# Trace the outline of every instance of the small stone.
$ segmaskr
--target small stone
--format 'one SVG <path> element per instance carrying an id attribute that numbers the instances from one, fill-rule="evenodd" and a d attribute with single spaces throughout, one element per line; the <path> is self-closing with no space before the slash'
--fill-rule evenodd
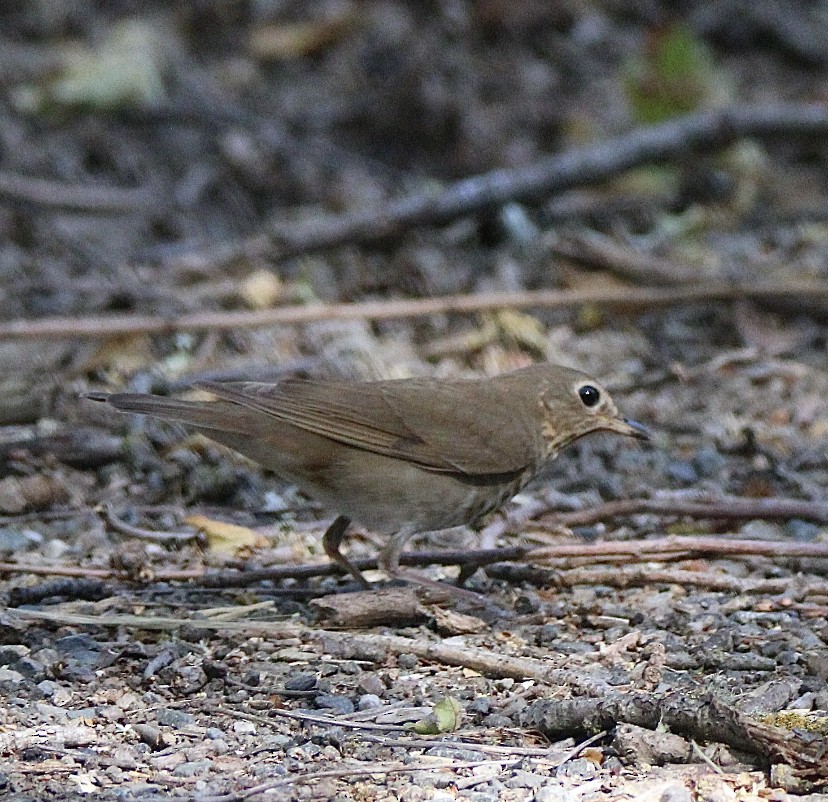
<path id="1" fill-rule="evenodd" d="M 23 657 L 29 655 L 30 650 L 27 646 L 20 644 L 10 645 L 0 646 L 0 667 L 8 667 Z"/>
<path id="2" fill-rule="evenodd" d="M 820 527 L 813 523 L 797 519 L 791 519 L 785 526 L 788 535 L 794 540 L 808 542 L 816 540 L 820 533 Z"/>
<path id="3" fill-rule="evenodd" d="M 17 684 L 23 681 L 24 679 L 23 675 L 16 671 L 5 668 L 0 668 L 0 685 L 13 684 Z"/>
<path id="4" fill-rule="evenodd" d="M 726 457 L 718 452 L 714 447 L 708 445 L 699 448 L 693 458 L 693 465 L 700 477 L 709 478 L 717 476 L 723 469 L 727 461 Z"/>
<path id="5" fill-rule="evenodd" d="M 160 708 L 156 713 L 156 720 L 161 725 L 168 726 L 179 729 L 195 725 L 196 721 L 195 717 L 191 714 L 186 712 L 168 708 Z"/>
<path id="6" fill-rule="evenodd" d="M 360 679 L 358 683 L 357 688 L 361 693 L 365 694 L 381 696 L 387 688 L 377 674 L 368 672 L 364 674 Z"/>
<path id="7" fill-rule="evenodd" d="M 238 735 L 255 735 L 257 731 L 256 724 L 250 721 L 239 720 L 233 723 L 233 732 Z"/>
<path id="8" fill-rule="evenodd" d="M 516 724 L 512 719 L 507 716 L 498 713 L 494 713 L 485 717 L 482 723 L 484 726 L 496 728 L 507 728 L 512 727 Z"/>
<path id="9" fill-rule="evenodd" d="M 383 706 L 381 699 L 376 694 L 363 694 L 359 699 L 357 703 L 357 709 L 361 711 L 376 709 Z"/>
<path id="10" fill-rule="evenodd" d="M 578 802 L 579 797 L 571 791 L 565 788 L 553 786 L 548 784 L 535 792 L 533 802 Z"/>
<path id="11" fill-rule="evenodd" d="M 219 728 L 215 727 L 208 727 L 205 733 L 205 737 L 210 740 L 218 740 L 223 739 L 225 735 L 224 731 Z"/>
<path id="12" fill-rule="evenodd" d="M 193 777 L 207 772 L 212 766 L 212 761 L 207 759 L 196 761 L 188 761 L 176 767 L 172 772 L 173 776 L 184 777 Z"/>
<path id="13" fill-rule="evenodd" d="M 420 662 L 418 656 L 408 653 L 403 653 L 398 656 L 397 663 L 400 668 L 407 670 L 411 670 L 419 666 Z"/>
<path id="14" fill-rule="evenodd" d="M 557 769 L 556 776 L 561 777 L 567 777 L 577 779 L 591 778 L 595 776 L 597 772 L 597 767 L 595 763 L 584 758 L 578 758 L 565 763 Z"/>
<path id="15" fill-rule="evenodd" d="M 471 702 L 466 708 L 466 712 L 472 715 L 488 715 L 491 709 L 491 700 L 486 697 L 478 697 Z"/>
<path id="16" fill-rule="evenodd" d="M 164 744 L 164 739 L 160 729 L 152 725 L 140 723 L 134 725 L 134 729 L 140 740 L 153 750 L 163 748 Z"/>
<path id="17" fill-rule="evenodd" d="M 335 713 L 347 715 L 353 713 L 355 709 L 353 702 L 347 697 L 337 694 L 320 694 L 315 698 L 315 702 L 318 708 L 329 710 Z"/>
<path id="18" fill-rule="evenodd" d="M 316 675 L 312 673 L 301 673 L 290 678 L 285 682 L 284 689 L 290 691 L 307 691 L 312 690 L 316 687 L 317 681 Z"/>
<path id="19" fill-rule="evenodd" d="M 527 615 L 536 612 L 540 609 L 541 603 L 540 599 L 536 593 L 524 592 L 516 599 L 513 606 L 516 613 L 523 615 Z"/>
<path id="20" fill-rule="evenodd" d="M 59 656 L 65 660 L 74 660 L 88 668 L 98 668 L 101 655 L 101 645 L 90 636 L 83 634 L 65 636 L 55 641 L 52 645 Z"/>
<path id="21" fill-rule="evenodd" d="M 540 775 L 523 770 L 515 770 L 510 778 L 506 779 L 504 782 L 505 787 L 511 789 L 539 789 L 548 781 L 548 777 Z"/>
<path id="22" fill-rule="evenodd" d="M 699 477 L 696 469 L 693 464 L 685 461 L 673 460 L 667 467 L 666 472 L 668 477 L 679 483 L 689 485 L 697 482 Z"/>
<path id="23" fill-rule="evenodd" d="M 25 677 L 38 682 L 44 679 L 46 667 L 42 663 L 27 656 L 23 656 L 11 666 Z"/>

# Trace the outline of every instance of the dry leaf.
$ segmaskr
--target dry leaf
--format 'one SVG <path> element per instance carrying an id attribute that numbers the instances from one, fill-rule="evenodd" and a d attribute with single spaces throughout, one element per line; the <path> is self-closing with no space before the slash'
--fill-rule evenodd
<path id="1" fill-rule="evenodd" d="M 208 550 L 216 554 L 234 557 L 243 552 L 248 552 L 269 546 L 269 541 L 257 532 L 246 527 L 214 520 L 202 515 L 194 515 L 187 518 L 185 522 L 199 529 L 206 537 Z"/>
<path id="2" fill-rule="evenodd" d="M 413 730 L 422 735 L 437 734 L 456 731 L 459 727 L 462 720 L 463 708 L 459 701 L 452 697 L 446 697 L 432 707 L 432 712 L 427 716 L 413 725 Z"/>

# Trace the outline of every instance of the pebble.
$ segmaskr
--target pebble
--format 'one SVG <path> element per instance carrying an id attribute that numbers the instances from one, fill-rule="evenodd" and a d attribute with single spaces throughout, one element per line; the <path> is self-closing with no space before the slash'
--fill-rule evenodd
<path id="1" fill-rule="evenodd" d="M 554 624 L 543 624 L 537 632 L 536 637 L 538 645 L 544 645 L 556 641 L 560 638 L 561 632 L 560 627 Z"/>
<path id="2" fill-rule="evenodd" d="M 548 782 L 548 777 L 522 770 L 515 770 L 511 776 L 504 781 L 505 787 L 511 789 L 520 789 L 524 788 L 533 789 L 538 789 Z"/>
<path id="3" fill-rule="evenodd" d="M 7 667 L 18 660 L 22 657 L 26 656 L 30 653 L 30 649 L 24 645 L 19 644 L 17 645 L 8 645 L 0 646 L 0 666 Z"/>
<path id="4" fill-rule="evenodd" d="M 196 761 L 188 761 L 175 767 L 172 772 L 172 776 L 185 777 L 192 777 L 207 772 L 212 766 L 212 761 L 207 759 Z"/>
<path id="5" fill-rule="evenodd" d="M 713 446 L 703 446 L 697 450 L 693 458 L 692 463 L 700 477 L 710 478 L 718 475 L 723 469 L 727 461 L 726 457 L 718 452 Z"/>
<path id="6" fill-rule="evenodd" d="M 594 777 L 598 771 L 595 763 L 584 758 L 578 758 L 573 760 L 568 761 L 558 768 L 556 772 L 556 777 L 568 777 L 577 779 Z"/>
<path id="7" fill-rule="evenodd" d="M 486 697 L 478 697 L 469 704 L 466 709 L 467 713 L 474 715 L 488 715 L 491 709 L 491 700 Z"/>
<path id="8" fill-rule="evenodd" d="M 6 668 L 0 668 L 0 684 L 17 684 L 23 681 L 24 679 L 23 675 L 16 671 Z"/>
<path id="9" fill-rule="evenodd" d="M 697 471 L 693 464 L 689 462 L 674 460 L 668 464 L 666 471 L 668 477 L 679 483 L 686 484 L 692 484 L 698 481 L 699 476 Z"/>
<path id="10" fill-rule="evenodd" d="M 331 711 L 335 713 L 347 715 L 353 713 L 355 709 L 353 702 L 349 698 L 339 694 L 320 694 L 315 698 L 315 702 L 318 708 Z"/>
<path id="11" fill-rule="evenodd" d="M 33 680 L 39 682 L 45 679 L 46 667 L 40 662 L 28 656 L 22 657 L 13 664 L 13 669 L 21 674 L 25 677 Z"/>
<path id="12" fill-rule="evenodd" d="M 408 653 L 403 653 L 398 656 L 397 661 L 398 666 L 403 669 L 408 670 L 416 668 L 420 663 L 419 658 L 415 655 Z"/>
<path id="13" fill-rule="evenodd" d="M 579 797 L 568 789 L 548 784 L 537 790 L 534 796 L 533 802 L 578 802 Z"/>
<path id="14" fill-rule="evenodd" d="M 168 708 L 162 708 L 156 711 L 156 719 L 159 725 L 168 726 L 176 729 L 180 729 L 195 725 L 196 721 L 195 717 L 191 714 L 186 712 Z"/>
<path id="15" fill-rule="evenodd" d="M 366 693 L 361 696 L 360 697 L 357 703 L 357 709 L 361 711 L 376 709 L 382 707 L 383 704 L 379 696 L 375 694 Z"/>
<path id="16" fill-rule="evenodd" d="M 365 673 L 360 679 L 358 683 L 357 688 L 361 693 L 380 696 L 385 692 L 386 688 L 381 679 L 374 673 Z"/>
<path id="17" fill-rule="evenodd" d="M 250 721 L 238 720 L 233 723 L 233 732 L 238 735 L 255 735 L 257 731 L 256 724 Z"/>
<path id="18" fill-rule="evenodd" d="M 509 717 L 499 713 L 495 713 L 488 715 L 484 718 L 482 723 L 484 726 L 498 728 L 506 728 L 514 726 L 514 721 Z"/>
<path id="19" fill-rule="evenodd" d="M 820 533 L 820 527 L 815 524 L 799 519 L 792 519 L 785 524 L 785 529 L 788 535 L 794 540 L 807 542 L 816 540 Z"/>
<path id="20" fill-rule="evenodd" d="M 159 728 L 149 724 L 139 723 L 132 726 L 141 741 L 153 750 L 160 749 L 163 745 L 163 735 Z"/>
<path id="21" fill-rule="evenodd" d="M 7 526 L 5 527 L 0 527 L 0 552 L 14 554 L 24 551 L 39 545 L 43 542 L 43 538 L 41 534 L 33 530 L 15 527 Z"/>
<path id="22" fill-rule="evenodd" d="M 296 674 L 285 682 L 285 691 L 312 691 L 316 686 L 316 674 Z"/>

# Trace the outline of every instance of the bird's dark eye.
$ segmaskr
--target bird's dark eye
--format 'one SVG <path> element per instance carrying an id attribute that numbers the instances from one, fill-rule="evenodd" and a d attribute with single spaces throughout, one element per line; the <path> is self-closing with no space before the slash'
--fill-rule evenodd
<path id="1" fill-rule="evenodd" d="M 601 399 L 601 393 L 597 388 L 591 385 L 583 385 L 578 390 L 579 397 L 585 406 L 591 408 L 597 405 Z"/>

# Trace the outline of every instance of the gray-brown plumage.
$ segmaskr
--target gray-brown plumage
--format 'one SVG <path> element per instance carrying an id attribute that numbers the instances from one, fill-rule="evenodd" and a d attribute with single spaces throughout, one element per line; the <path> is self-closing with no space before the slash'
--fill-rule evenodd
<path id="1" fill-rule="evenodd" d="M 216 396 L 216 401 L 187 401 L 134 393 L 89 394 L 91 400 L 104 401 L 122 411 L 146 414 L 188 424 L 211 439 L 228 446 L 292 482 L 339 515 L 323 537 L 326 553 L 362 583 L 367 584 L 359 571 L 340 551 L 341 540 L 352 519 L 390 539 L 380 552 L 380 565 L 390 574 L 398 574 L 399 555 L 407 539 L 415 533 L 474 523 L 512 497 L 569 443 L 592 432 L 607 431 L 642 439 L 647 437 L 644 427 L 620 417 L 608 393 L 594 380 L 576 370 L 548 364 L 540 364 L 491 378 L 469 380 L 422 378 L 381 381 L 312 380 L 286 379 L 276 384 L 199 382 L 195 386 Z"/>

